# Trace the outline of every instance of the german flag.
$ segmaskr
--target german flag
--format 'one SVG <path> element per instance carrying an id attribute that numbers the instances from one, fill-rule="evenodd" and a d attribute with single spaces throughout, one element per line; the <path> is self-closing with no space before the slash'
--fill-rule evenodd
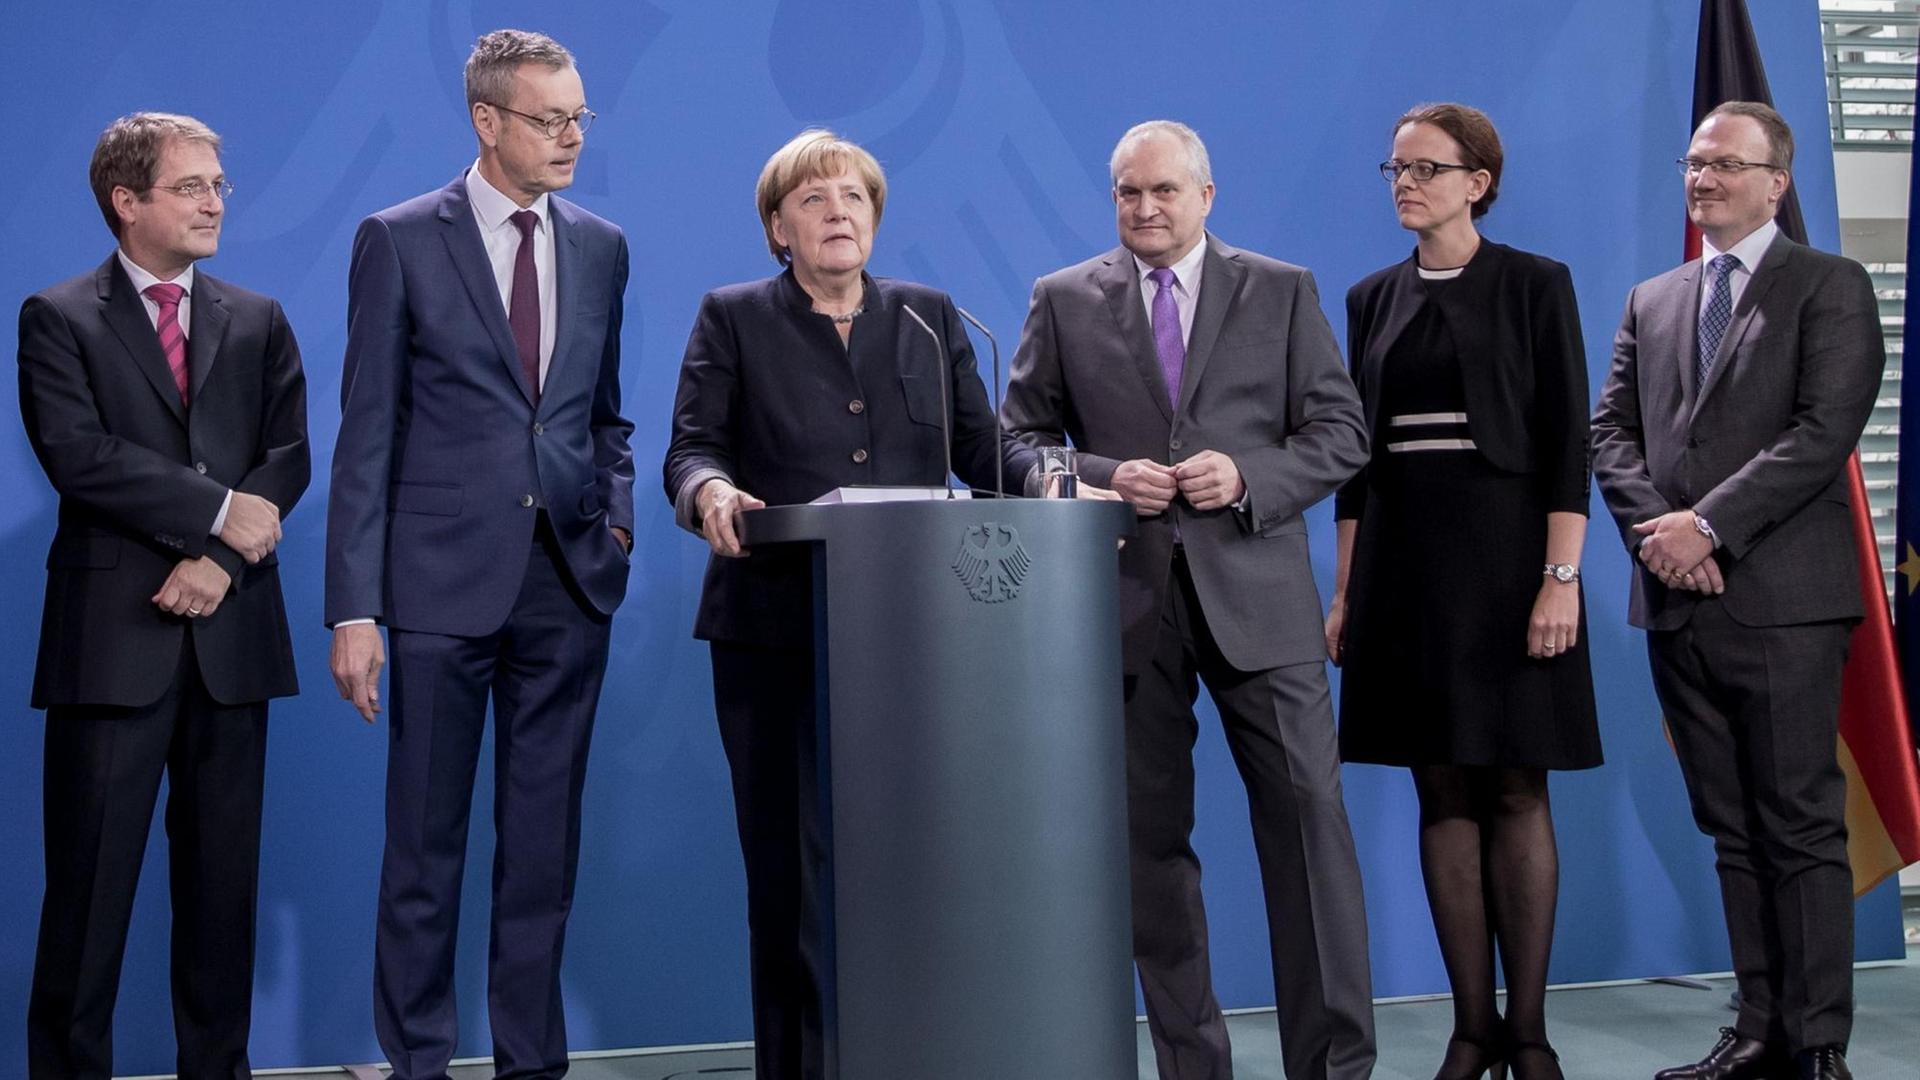
<path id="1" fill-rule="evenodd" d="M 1847 777 L 1846 823 L 1856 896 L 1864 893 L 1905 866 L 1920 861 L 1920 777 L 1902 687 L 1902 673 L 1920 673 L 1920 606 L 1913 601 L 1920 565 L 1907 536 L 1920 540 L 1920 527 L 1909 532 L 1909 520 L 1920 526 L 1920 378 L 1903 380 L 1901 449 L 1899 549 L 1914 566 L 1915 576 L 1902 571 L 1903 586 L 1899 591 L 1903 653 L 1896 653 L 1868 500 L 1857 451 L 1850 461 L 1854 533 L 1866 616 L 1853 633 L 1843 678 L 1838 755 Z M 1730 100 L 1773 102 L 1744 0 L 1702 0 L 1699 26 L 1693 108 L 1694 128 L 1716 106 Z M 1777 226 L 1792 239 L 1805 245 L 1807 237 L 1795 190 L 1790 186 L 1776 215 Z M 1701 256 L 1701 234 L 1687 222 L 1684 255 L 1690 260 Z M 1920 220 L 1920 201 L 1909 220 L 1911 258 L 1920 254 L 1920 240 L 1912 232 Z M 1907 304 L 1908 326 L 1920 326 L 1910 275 Z"/>

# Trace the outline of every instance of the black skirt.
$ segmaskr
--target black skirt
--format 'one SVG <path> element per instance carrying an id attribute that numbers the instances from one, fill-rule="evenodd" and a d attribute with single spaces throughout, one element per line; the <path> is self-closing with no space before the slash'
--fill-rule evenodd
<path id="1" fill-rule="evenodd" d="M 1431 764 L 1558 769 L 1584 769 L 1602 764 L 1582 604 L 1577 644 L 1547 660 L 1527 656 L 1528 622 L 1543 579 L 1547 510 L 1537 477 L 1500 471 L 1472 448 L 1402 452 L 1386 451 L 1390 436 L 1377 442 L 1351 567 L 1342 657 L 1340 745 L 1346 761 L 1412 766 Z"/>

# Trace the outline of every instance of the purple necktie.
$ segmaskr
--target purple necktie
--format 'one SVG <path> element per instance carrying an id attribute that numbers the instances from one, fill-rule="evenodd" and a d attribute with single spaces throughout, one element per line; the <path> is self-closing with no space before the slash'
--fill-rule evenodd
<path id="1" fill-rule="evenodd" d="M 538 281 L 534 258 L 534 230 L 539 216 L 531 210 L 519 210 L 509 218 L 521 234 L 521 240 L 515 258 L 509 315 L 509 323 L 533 402 L 537 405 L 540 395 L 541 316 Z"/>
<path id="2" fill-rule="evenodd" d="M 186 290 L 175 283 L 156 283 L 143 290 L 144 295 L 155 302 L 158 308 L 155 328 L 183 405 L 188 403 L 188 375 L 185 334 L 178 320 L 178 309 Z"/>
<path id="3" fill-rule="evenodd" d="M 1180 386 L 1185 356 L 1185 351 L 1179 312 L 1174 295 L 1177 280 L 1171 268 L 1155 268 L 1146 276 L 1158 286 L 1151 307 L 1151 323 L 1157 354 L 1170 401 L 1178 409 Z"/>

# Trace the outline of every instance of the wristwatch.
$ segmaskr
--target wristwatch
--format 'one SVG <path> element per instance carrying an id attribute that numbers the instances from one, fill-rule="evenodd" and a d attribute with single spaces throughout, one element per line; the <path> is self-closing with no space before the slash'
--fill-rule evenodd
<path id="1" fill-rule="evenodd" d="M 1543 574 L 1563 584 L 1571 584 L 1580 581 L 1581 577 L 1579 568 L 1575 565 L 1567 563 L 1547 563 L 1544 568 Z"/>
<path id="2" fill-rule="evenodd" d="M 1716 548 L 1718 544 L 1717 535 L 1707 518 L 1695 511 L 1693 517 L 1694 524 L 1697 531 L 1706 537 Z"/>

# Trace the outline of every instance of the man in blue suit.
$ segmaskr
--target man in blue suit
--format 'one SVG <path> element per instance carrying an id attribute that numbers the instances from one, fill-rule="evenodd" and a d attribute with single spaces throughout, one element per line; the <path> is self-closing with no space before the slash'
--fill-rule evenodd
<path id="1" fill-rule="evenodd" d="M 610 617 L 625 594 L 632 523 L 631 424 L 619 415 L 619 338 L 629 253 L 618 228 L 551 193 L 569 185 L 592 117 L 571 53 L 546 35 L 504 29 L 480 37 L 464 69 L 470 115 L 479 143 L 478 162 L 447 186 L 366 218 L 357 232 L 350 269 L 348 331 L 328 527 L 326 620 L 334 629 L 331 666 L 338 689 L 370 723 L 380 710 L 378 678 L 386 657 L 377 623 L 387 626 L 393 658 L 385 843 L 376 929 L 375 1030 L 399 1080 L 443 1079 L 456 1044 L 455 940 L 474 773 L 490 696 L 495 716 L 495 855 L 488 1001 L 498 1077 L 560 1077 L 568 1067 L 558 966 L 575 879 L 586 754 L 608 652 Z"/>

